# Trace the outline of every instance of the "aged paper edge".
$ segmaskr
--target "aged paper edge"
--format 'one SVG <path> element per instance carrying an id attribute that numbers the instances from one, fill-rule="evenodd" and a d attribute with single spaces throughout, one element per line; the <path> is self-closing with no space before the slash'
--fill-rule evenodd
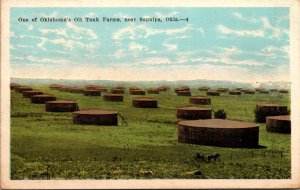
<path id="1" fill-rule="evenodd" d="M 293 188 L 300 187 L 300 128 L 299 124 L 300 114 L 300 97 L 299 99 L 300 89 L 300 31 L 299 27 L 300 19 L 300 0 L 283 1 L 277 0 L 254 0 L 250 1 L 236 0 L 226 1 L 228 0 L 202 1 L 191 0 L 181 1 L 177 0 L 173 1 L 168 0 L 162 1 L 155 0 L 150 2 L 145 0 L 107 1 L 101 0 L 97 1 L 87 0 L 83 1 L 77 0 L 55 0 L 50 2 L 33 0 L 23 0 L 15 1 L 3 0 L 1 3 L 1 105 L 1 179 L 1 188 L 6 189 L 100 189 L 139 189 L 164 188 L 181 189 L 186 188 L 190 189 L 207 188 Z M 158 180 L 49 180 L 9 180 L 9 167 L 10 121 L 9 115 L 10 105 L 10 93 L 9 85 L 11 73 L 9 65 L 9 43 L 10 7 L 225 7 L 290 7 L 290 58 L 292 89 L 291 98 L 292 135 L 291 133 L 292 149 L 292 178 L 280 180 L 257 180 L 253 179 L 247 180 L 240 179 L 228 180 L 219 180 L 215 179 L 203 180 L 185 180 L 181 179 L 167 180 L 162 179 Z"/>

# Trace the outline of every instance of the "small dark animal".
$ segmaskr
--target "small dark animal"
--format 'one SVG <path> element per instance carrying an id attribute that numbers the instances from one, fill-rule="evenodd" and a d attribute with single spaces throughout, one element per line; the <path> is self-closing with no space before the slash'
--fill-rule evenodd
<path id="1" fill-rule="evenodd" d="M 213 159 L 215 162 L 219 159 L 220 159 L 220 155 L 218 152 L 217 154 L 210 155 L 208 156 L 208 160 L 210 163 Z"/>
<path id="2" fill-rule="evenodd" d="M 203 160 L 205 160 L 205 156 L 204 155 L 200 153 L 196 153 L 196 158 L 194 159 L 199 160 L 205 161 Z"/>
<path id="3" fill-rule="evenodd" d="M 202 173 L 199 169 L 198 171 L 196 171 L 195 170 L 194 175 L 202 175 Z"/>
<path id="4" fill-rule="evenodd" d="M 209 155 L 207 160 L 210 162 L 211 162 L 213 155 Z"/>

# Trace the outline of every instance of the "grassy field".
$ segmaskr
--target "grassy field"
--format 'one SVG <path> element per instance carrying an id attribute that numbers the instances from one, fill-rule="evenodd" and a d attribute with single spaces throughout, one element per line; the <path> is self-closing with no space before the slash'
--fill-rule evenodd
<path id="1" fill-rule="evenodd" d="M 19 93 L 11 90 L 11 179 L 114 179 L 195 178 L 205 179 L 254 178 L 274 178 L 278 179 L 291 177 L 290 135 L 284 134 L 266 133 L 265 124 L 260 124 L 259 143 L 262 147 L 257 149 L 235 148 L 226 148 L 178 143 L 177 138 L 176 111 L 175 106 L 189 105 L 188 97 L 177 97 L 173 90 L 157 95 L 150 95 L 158 100 L 159 108 L 153 109 L 135 108 L 130 104 L 133 96 L 126 94 L 123 102 L 105 102 L 102 97 L 89 97 L 79 94 L 49 90 L 46 85 L 37 85 L 33 87 L 52 94 L 59 98 L 76 100 L 80 108 L 104 108 L 118 111 L 127 118 L 128 126 L 122 125 L 119 118 L 119 126 L 112 127 L 88 125 L 73 125 L 71 113 L 55 113 L 45 112 L 45 105 L 33 104 Z M 256 103 L 265 102 L 274 102 L 290 106 L 290 98 L 289 94 L 272 93 L 268 95 L 263 94 L 234 96 L 223 94 L 219 97 L 211 97 L 212 106 L 213 110 L 225 109 L 228 119 L 248 121 L 254 121 L 254 111 Z M 220 161 L 214 162 L 199 161 L 195 159 L 196 153 L 202 153 L 206 155 L 217 153 L 221 155 Z M 192 89 L 192 95 L 201 94 L 197 89 Z"/>

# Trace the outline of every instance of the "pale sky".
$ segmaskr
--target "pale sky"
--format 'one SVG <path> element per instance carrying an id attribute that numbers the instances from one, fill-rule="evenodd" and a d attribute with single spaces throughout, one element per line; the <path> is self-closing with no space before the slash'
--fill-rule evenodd
<path id="1" fill-rule="evenodd" d="M 10 60 L 12 77 L 25 78 L 78 79 L 95 80 L 167 80 L 171 81 L 178 80 L 193 80 L 197 79 L 216 80 L 230 80 L 243 82 L 268 81 L 289 81 L 289 12 L 288 8 L 11 8 L 11 15 Z M 25 23 L 18 22 L 18 18 L 25 15 L 30 19 L 37 17 L 73 18 L 78 17 L 118 17 L 122 19 L 126 17 L 159 17 L 163 20 L 167 17 L 189 18 L 190 21 L 150 23 L 141 22 L 129 23 L 124 22 L 112 23 L 105 23 L 101 22 L 93 23 L 71 21 L 66 23 L 29 22 Z"/>

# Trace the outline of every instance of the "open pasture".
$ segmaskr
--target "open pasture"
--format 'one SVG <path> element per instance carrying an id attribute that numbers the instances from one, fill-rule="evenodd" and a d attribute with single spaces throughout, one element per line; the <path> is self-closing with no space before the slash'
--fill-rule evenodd
<path id="1" fill-rule="evenodd" d="M 24 98 L 21 93 L 11 90 L 11 179 L 150 179 L 161 178 L 165 179 L 176 178 L 226 179 L 230 178 L 243 179 L 255 178 L 260 179 L 271 178 L 281 179 L 291 178 L 291 163 L 290 134 L 267 133 L 265 123 L 259 123 L 259 148 L 229 148 L 178 143 L 177 134 L 178 128 L 176 114 L 176 107 L 190 105 L 188 96 L 177 96 L 173 86 L 170 90 L 162 91 L 158 94 L 146 94 L 159 101 L 158 108 L 136 108 L 132 106 L 132 99 L 139 95 L 130 95 L 127 90 L 123 98 L 123 102 L 104 101 L 103 96 L 85 96 L 80 93 L 71 93 L 48 88 L 48 85 L 32 85 L 32 89 L 37 89 L 47 94 L 51 94 L 60 99 L 77 101 L 79 109 L 104 109 L 115 110 L 125 118 L 128 125 L 122 123 L 122 119 L 119 118 L 119 126 L 77 125 L 73 123 L 71 112 L 45 112 L 45 104 L 32 104 L 29 98 Z M 227 114 L 227 119 L 254 122 L 255 118 L 254 111 L 257 103 L 269 102 L 285 105 L 290 109 L 290 95 L 285 93 L 253 94 L 244 94 L 237 96 L 228 95 L 228 93 L 221 93 L 220 96 L 210 96 L 211 105 L 204 105 L 215 111 L 223 108 Z M 192 95 L 206 95 L 206 91 L 199 91 L 196 87 L 190 89 Z M 218 159 L 209 161 L 207 156 L 220 154 Z"/>

